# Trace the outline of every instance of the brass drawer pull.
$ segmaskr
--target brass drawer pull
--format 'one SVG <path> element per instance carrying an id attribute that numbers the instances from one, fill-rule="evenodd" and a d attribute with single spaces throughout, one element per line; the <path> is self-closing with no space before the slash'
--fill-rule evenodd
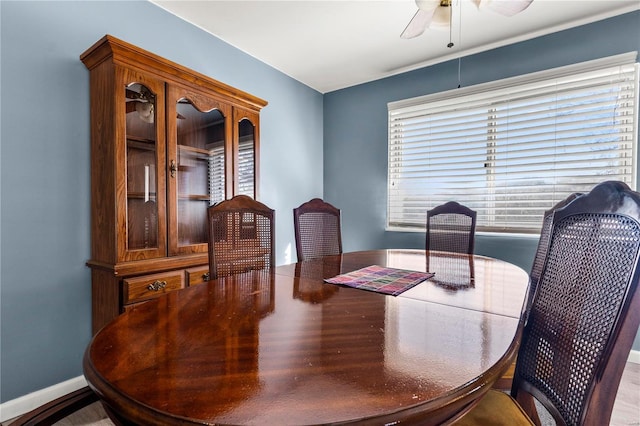
<path id="1" fill-rule="evenodd" d="M 210 275 L 208 271 L 206 274 L 205 272 L 202 276 L 203 281 L 209 281 L 209 280 Z"/>
<path id="2" fill-rule="evenodd" d="M 149 289 L 147 290 L 158 291 L 165 288 L 167 284 L 166 281 L 164 281 L 156 280 L 156 281 L 148 285 L 150 286 L 146 287 Z"/>

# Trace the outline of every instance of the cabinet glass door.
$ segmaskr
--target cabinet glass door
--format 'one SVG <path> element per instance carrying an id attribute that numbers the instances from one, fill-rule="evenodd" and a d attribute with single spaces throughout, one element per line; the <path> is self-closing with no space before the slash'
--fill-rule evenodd
<path id="1" fill-rule="evenodd" d="M 206 252 L 208 239 L 207 208 L 211 205 L 224 200 L 226 196 L 227 172 L 226 158 L 228 135 L 229 131 L 225 111 L 216 101 L 199 94 L 172 87 L 169 91 L 168 130 L 169 138 L 168 155 L 170 241 L 171 254 Z"/>
<path id="2" fill-rule="evenodd" d="M 244 119 L 239 122 L 238 164 L 238 187 L 237 194 L 247 195 L 253 199 L 255 196 L 255 188 L 254 179 L 255 163 L 254 128 L 252 123 L 248 119 Z"/>
<path id="3" fill-rule="evenodd" d="M 158 128 L 157 123 L 158 105 L 157 94 L 147 86 L 139 83 L 134 83 L 125 87 L 126 132 L 126 223 L 127 227 L 126 238 L 126 250 L 129 256 L 136 258 L 153 257 L 164 253 L 164 240 L 161 236 L 161 228 L 158 222 L 163 220 L 163 216 L 159 216 L 159 193 L 164 190 L 163 185 L 159 187 L 158 166 Z"/>
<path id="4" fill-rule="evenodd" d="M 258 150 L 258 139 L 257 130 L 258 118 L 257 114 L 239 109 L 235 109 L 234 114 L 236 126 L 234 130 L 234 146 L 235 150 L 234 161 L 234 174 L 235 178 L 234 195 L 246 195 L 255 199 L 257 198 L 258 164 L 257 158 Z"/>

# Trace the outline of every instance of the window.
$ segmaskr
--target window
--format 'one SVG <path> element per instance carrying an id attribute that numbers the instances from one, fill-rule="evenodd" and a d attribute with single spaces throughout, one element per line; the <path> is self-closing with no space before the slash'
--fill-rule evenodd
<path id="1" fill-rule="evenodd" d="M 588 192 L 595 184 L 607 180 L 622 180 L 635 189 L 638 107 L 638 66 L 633 53 L 461 89 L 390 103 L 388 107 L 389 130 L 388 161 L 388 199 L 387 230 L 424 229 L 427 210 L 453 199 L 477 211 L 477 229 L 483 231 L 506 232 L 539 232 L 544 211 L 574 192 Z"/>

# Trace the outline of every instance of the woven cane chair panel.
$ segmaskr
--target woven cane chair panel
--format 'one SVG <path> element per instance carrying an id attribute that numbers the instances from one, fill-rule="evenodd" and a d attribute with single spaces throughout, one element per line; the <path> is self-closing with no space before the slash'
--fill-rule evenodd
<path id="1" fill-rule="evenodd" d="M 527 333 L 520 349 L 517 376 L 532 384 L 552 402 L 568 424 L 579 424 L 585 400 L 624 299 L 627 285 L 633 274 L 640 241 L 640 231 L 636 222 L 620 215 L 612 214 L 582 214 L 567 217 L 555 226 L 543 274 L 540 280 L 527 325 Z M 566 265 L 581 265 L 577 269 Z"/>
<path id="2" fill-rule="evenodd" d="M 298 219 L 298 226 L 299 240 L 301 244 L 302 253 L 304 260 L 319 257 L 340 254 L 341 252 L 339 240 L 339 217 L 334 215 L 318 212 L 309 212 L 300 215 Z"/>
<path id="3" fill-rule="evenodd" d="M 463 214 L 451 213 L 445 213 L 432 216 L 429 220 L 429 234 L 428 239 L 429 243 L 428 250 L 436 250 L 460 253 L 468 253 L 471 239 L 473 236 L 471 231 L 472 225 L 472 218 Z"/>
<path id="4" fill-rule="evenodd" d="M 564 207 L 572 201 L 582 194 L 578 193 L 573 193 L 565 199 L 559 202 L 544 214 L 540 237 L 533 264 L 530 272 L 531 286 L 532 290 L 535 290 L 542 271 L 547 254 L 553 219 L 553 214 L 556 210 Z M 533 291 L 531 293 L 532 296 Z"/>
<path id="5" fill-rule="evenodd" d="M 538 281 L 542 272 L 547 253 L 548 246 L 550 238 L 550 234 L 553 217 L 553 214 L 546 214 L 543 219 L 543 223 L 540 238 L 538 245 L 538 249 L 536 253 L 530 274 L 531 281 L 537 284 Z"/>
<path id="6" fill-rule="evenodd" d="M 272 217 L 253 212 L 243 211 L 221 211 L 210 217 L 211 243 L 213 246 L 213 252 L 211 262 L 215 270 L 214 276 L 219 277 L 270 267 L 272 256 Z"/>

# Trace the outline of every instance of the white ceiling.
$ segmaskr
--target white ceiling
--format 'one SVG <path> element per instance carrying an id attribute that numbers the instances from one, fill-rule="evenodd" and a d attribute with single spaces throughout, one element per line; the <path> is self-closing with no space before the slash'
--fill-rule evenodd
<path id="1" fill-rule="evenodd" d="M 640 0 L 535 0 L 526 10 L 512 17 L 506 17 L 486 9 L 480 10 L 469 0 L 454 0 L 453 29 L 428 29 L 421 36 L 409 40 L 400 38 L 400 34 L 418 9 L 414 0 L 251 0 L 149 0 L 171 13 L 203 29 L 239 49 L 318 91 L 324 93 L 452 59 L 640 9 Z M 455 44 L 453 48 L 447 48 L 450 37 Z"/>

